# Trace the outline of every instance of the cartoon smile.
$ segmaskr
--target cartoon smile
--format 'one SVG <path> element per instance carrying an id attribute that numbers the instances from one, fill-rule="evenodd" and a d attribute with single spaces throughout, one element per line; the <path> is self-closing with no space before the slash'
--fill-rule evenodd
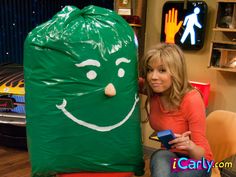
<path id="1" fill-rule="evenodd" d="M 63 99 L 63 103 L 60 105 L 56 105 L 56 107 L 60 110 L 70 119 L 80 125 L 96 131 L 105 132 L 110 131 L 121 126 L 122 125 L 129 119 L 135 109 L 137 102 L 138 104 L 139 98 L 136 94 L 135 96 L 133 105 L 127 115 L 119 122 L 115 124 L 108 126 L 99 126 L 95 124 L 89 123 L 85 121 L 78 119 L 73 115 L 66 109 L 67 102 L 66 99 Z"/>

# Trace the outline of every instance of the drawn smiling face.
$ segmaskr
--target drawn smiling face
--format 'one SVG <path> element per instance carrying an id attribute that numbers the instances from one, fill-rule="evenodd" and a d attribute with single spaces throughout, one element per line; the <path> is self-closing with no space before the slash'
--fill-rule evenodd
<path id="1" fill-rule="evenodd" d="M 129 71 L 129 67 L 130 68 L 134 69 L 134 62 L 127 58 L 123 57 L 116 59 L 113 64 L 116 69 L 112 69 L 112 64 L 105 64 L 111 62 L 103 62 L 106 66 L 101 69 L 101 65 L 100 61 L 93 59 L 87 59 L 74 65 L 81 71 L 85 69 L 86 76 L 80 76 L 85 77 L 88 81 L 86 85 L 82 83 L 86 83 L 78 79 L 79 88 L 87 87 L 90 89 L 95 85 L 94 89 L 86 92 L 81 92 L 77 93 L 78 97 L 78 111 L 75 111 L 76 113 L 69 111 L 70 109 L 67 105 L 67 99 L 63 97 L 63 102 L 59 106 L 57 103 L 56 107 L 63 112 L 65 116 L 79 125 L 97 131 L 105 132 L 110 131 L 121 126 L 132 117 L 133 114 L 139 99 L 135 93 L 135 89 L 131 88 L 133 84 L 135 87 L 135 82 L 134 76 L 136 75 Z M 105 72 L 105 74 L 109 79 L 107 81 L 100 83 L 102 79 L 101 77 L 99 83 L 95 83 L 100 77 L 104 76 L 103 72 L 109 70 L 109 72 Z M 96 115 L 92 114 L 88 109 L 89 108 L 96 110 Z M 96 71 L 96 68 L 100 69 L 101 74 Z M 128 105 L 124 104 L 124 101 L 129 103 Z M 92 94 L 93 99 L 89 100 Z M 132 82 L 130 79 L 130 77 L 134 79 Z M 87 108 L 84 110 L 82 109 Z"/>

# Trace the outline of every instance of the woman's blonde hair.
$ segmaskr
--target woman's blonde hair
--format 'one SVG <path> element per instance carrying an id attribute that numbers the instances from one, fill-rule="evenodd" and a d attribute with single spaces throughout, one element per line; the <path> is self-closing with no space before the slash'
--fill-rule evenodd
<path id="1" fill-rule="evenodd" d="M 164 65 L 171 76 L 172 78 L 172 85 L 170 89 L 169 100 L 172 106 L 176 107 L 178 108 L 184 95 L 190 90 L 193 88 L 189 82 L 188 79 L 186 65 L 185 59 L 184 55 L 182 51 L 177 45 L 173 44 L 159 43 L 161 44 L 156 45 L 149 50 L 146 54 L 143 59 L 142 70 L 142 75 L 145 79 L 144 87 L 145 91 L 147 94 L 147 99 L 145 104 L 145 108 L 149 116 L 149 114 L 148 109 L 147 109 L 150 98 L 154 95 L 153 91 L 147 82 L 147 74 L 150 63 L 150 62 L 154 60 L 159 61 Z"/>

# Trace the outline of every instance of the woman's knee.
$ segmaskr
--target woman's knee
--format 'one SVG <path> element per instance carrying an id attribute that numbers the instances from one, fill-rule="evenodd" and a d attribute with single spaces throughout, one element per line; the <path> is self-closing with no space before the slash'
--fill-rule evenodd
<path id="1" fill-rule="evenodd" d="M 167 150 L 159 150 L 155 152 L 154 152 L 151 157 L 151 164 L 160 164 L 160 162 L 163 166 L 163 163 L 170 163 L 170 159 L 173 158 L 177 157 L 176 156 L 174 153 Z"/>
<path id="2" fill-rule="evenodd" d="M 171 172 L 170 168 L 171 164 L 170 165 L 171 158 L 175 158 L 176 156 L 175 154 L 167 150 L 159 150 L 155 152 L 154 152 L 151 157 L 150 162 L 150 167 L 151 173 L 153 177 L 166 176 L 171 176 Z"/>
<path id="3" fill-rule="evenodd" d="M 154 158 L 152 159 L 161 158 L 161 159 L 164 158 L 174 158 L 178 156 L 174 155 L 176 154 L 172 152 L 167 150 L 159 150 L 155 152 L 154 152 L 151 157 L 151 159 Z"/>

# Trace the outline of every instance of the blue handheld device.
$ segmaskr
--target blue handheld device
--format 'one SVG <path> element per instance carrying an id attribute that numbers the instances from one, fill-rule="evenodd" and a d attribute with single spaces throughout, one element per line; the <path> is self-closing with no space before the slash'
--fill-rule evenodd
<path id="1" fill-rule="evenodd" d="M 163 145 L 168 149 L 172 148 L 171 147 L 171 145 L 167 143 L 170 141 L 174 139 L 175 139 L 175 137 L 172 131 L 170 130 L 163 130 L 165 131 L 161 131 L 157 133 L 157 136 Z"/>

